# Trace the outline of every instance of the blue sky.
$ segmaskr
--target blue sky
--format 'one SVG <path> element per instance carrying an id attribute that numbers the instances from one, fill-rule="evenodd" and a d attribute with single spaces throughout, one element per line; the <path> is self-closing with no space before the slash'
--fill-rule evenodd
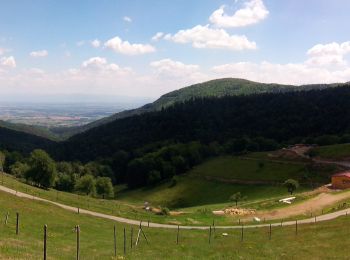
<path id="1" fill-rule="evenodd" d="M 350 1 L 342 0 L 193 0 L 176 0 L 172 1 L 156 0 L 143 1 L 101 0 L 97 1 L 39 0 L 32 1 L 12 0 L 1 0 L 0 5 L 0 96 L 27 95 L 82 94 L 157 97 L 167 92 L 191 84 L 222 77 L 237 77 L 263 82 L 273 82 L 287 84 L 325 83 L 350 81 L 350 69 L 348 62 L 350 47 L 348 30 L 350 23 Z"/>

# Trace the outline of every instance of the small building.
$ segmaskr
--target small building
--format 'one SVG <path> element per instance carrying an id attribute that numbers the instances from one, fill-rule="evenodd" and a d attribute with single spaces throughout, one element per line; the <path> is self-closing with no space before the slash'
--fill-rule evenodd
<path id="1" fill-rule="evenodd" d="M 347 171 L 343 172 L 332 175 L 332 188 L 337 189 L 346 189 L 350 188 L 350 171 Z"/>

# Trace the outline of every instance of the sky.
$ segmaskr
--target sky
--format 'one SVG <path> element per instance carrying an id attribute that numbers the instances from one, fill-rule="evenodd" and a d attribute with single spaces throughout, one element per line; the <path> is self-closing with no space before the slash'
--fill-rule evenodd
<path id="1" fill-rule="evenodd" d="M 156 98 L 165 93 L 193 84 L 224 77 L 242 78 L 260 82 L 302 85 L 302 84 L 346 82 L 350 80 L 350 37 L 349 33 L 350 19 L 350 1 L 344 0 L 176 0 L 169 1 L 163 0 L 31 0 L 0 0 L 0 100 L 16 96 L 30 99 L 36 96 L 54 95 L 59 96 L 75 95 L 118 96 Z"/>

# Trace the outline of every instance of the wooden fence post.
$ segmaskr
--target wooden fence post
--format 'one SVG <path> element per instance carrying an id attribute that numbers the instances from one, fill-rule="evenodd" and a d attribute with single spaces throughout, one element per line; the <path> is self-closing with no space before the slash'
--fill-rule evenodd
<path id="1" fill-rule="evenodd" d="M 270 223 L 269 228 L 269 240 L 271 240 L 272 232 L 272 226 Z"/>
<path id="2" fill-rule="evenodd" d="M 176 239 L 178 245 L 179 242 L 179 233 L 180 229 L 178 224 L 177 233 L 177 241 Z"/>
<path id="3" fill-rule="evenodd" d="M 20 234 L 19 233 L 19 214 L 17 211 L 16 216 L 16 235 Z"/>
<path id="4" fill-rule="evenodd" d="M 79 260 L 80 258 L 80 228 L 78 224 L 76 227 L 76 247 L 77 245 L 76 252 L 76 260 Z"/>
<path id="5" fill-rule="evenodd" d="M 212 229 L 210 225 L 209 230 L 209 245 L 211 242 L 211 237 Z"/>
<path id="6" fill-rule="evenodd" d="M 44 253 L 43 251 L 44 255 L 44 260 L 48 259 L 47 258 L 47 226 L 45 223 L 44 228 Z"/>
<path id="7" fill-rule="evenodd" d="M 131 234 L 130 240 L 130 244 L 132 250 L 133 244 L 133 227 L 131 227 L 131 233 L 130 236 Z"/>
<path id="8" fill-rule="evenodd" d="M 116 237 L 116 227 L 114 224 L 114 254 L 115 258 L 117 256 L 117 252 Z"/>
<path id="9" fill-rule="evenodd" d="M 126 231 L 124 226 L 124 256 L 126 253 Z"/>
<path id="10" fill-rule="evenodd" d="M 9 217 L 9 213 L 8 211 L 5 217 L 5 225 L 7 225 Z"/>

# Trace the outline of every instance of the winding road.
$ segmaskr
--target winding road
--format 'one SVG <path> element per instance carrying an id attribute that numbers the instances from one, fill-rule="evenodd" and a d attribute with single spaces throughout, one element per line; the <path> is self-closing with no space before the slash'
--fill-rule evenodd
<path id="1" fill-rule="evenodd" d="M 25 198 L 48 203 L 52 204 L 69 211 L 74 212 L 78 212 L 77 208 L 56 202 L 34 196 L 11 189 L 4 186 L 0 185 L 0 191 L 2 191 L 14 195 L 18 197 Z M 122 223 L 133 225 L 140 225 L 140 221 L 110 215 L 83 209 L 79 209 L 79 214 L 83 214 L 98 217 L 115 221 Z M 317 222 L 331 220 L 341 216 L 347 215 L 348 209 L 338 211 L 322 215 L 316 217 Z M 149 223 L 149 227 L 156 228 L 176 229 L 179 227 L 176 225 L 165 224 L 155 223 Z M 180 229 L 197 230 L 204 230 L 209 229 L 209 226 L 179 226 Z M 315 217 L 312 218 L 304 219 L 298 221 L 298 225 L 299 224 L 315 223 Z M 255 225 L 244 225 L 243 228 L 252 228 L 267 227 L 271 224 L 257 224 Z M 243 226 L 217 226 L 214 228 L 221 229 L 241 229 Z M 287 221 L 283 222 L 283 226 L 295 225 L 295 221 Z M 281 223 L 274 223 L 270 226 L 281 226 Z M 148 223 L 142 221 L 141 226 L 148 226 Z"/>

